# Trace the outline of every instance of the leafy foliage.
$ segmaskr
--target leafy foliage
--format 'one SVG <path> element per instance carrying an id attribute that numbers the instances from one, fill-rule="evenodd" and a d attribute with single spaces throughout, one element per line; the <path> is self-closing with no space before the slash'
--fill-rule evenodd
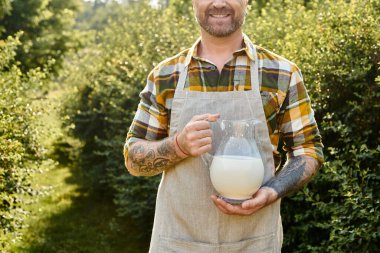
<path id="1" fill-rule="evenodd" d="M 379 108 L 378 103 L 380 94 L 379 67 L 380 52 L 379 23 L 379 1 L 288 1 L 272 0 L 263 9 L 254 2 L 247 18 L 244 31 L 259 44 L 297 63 L 302 70 L 314 107 L 317 120 L 324 139 L 326 163 L 317 177 L 306 187 L 295 195 L 283 201 L 283 216 L 285 231 L 284 252 L 379 252 L 379 164 Z M 121 150 L 124 138 L 139 100 L 138 93 L 144 88 L 146 75 L 158 62 L 191 45 L 198 35 L 190 5 L 184 1 L 173 1 L 169 8 L 162 11 L 149 9 L 146 4 L 130 6 L 118 12 L 117 16 L 103 32 L 98 33 L 95 44 L 78 53 L 76 57 L 70 59 L 63 75 L 65 84 L 74 86 L 74 92 L 67 103 L 68 124 L 74 126 L 71 134 L 85 142 L 81 157 L 87 173 L 93 180 L 93 187 L 110 195 L 117 205 L 120 216 L 132 216 L 142 221 L 148 234 L 151 227 L 158 178 L 135 178 L 125 172 Z"/>
<path id="2" fill-rule="evenodd" d="M 167 21 L 171 15 L 164 15 L 160 10 L 153 10 L 145 5 L 137 5 L 124 10 L 122 23 L 118 17 L 97 38 L 98 44 L 84 52 L 80 52 L 67 69 L 67 75 L 64 82 L 71 85 L 75 85 L 76 92 L 68 103 L 69 124 L 73 123 L 76 127 L 71 131 L 74 135 L 85 143 L 81 156 L 84 167 L 92 169 L 86 171 L 93 180 L 94 188 L 107 192 L 113 197 L 119 208 L 119 216 L 132 216 L 144 223 L 150 224 L 152 220 L 156 189 L 160 178 L 135 178 L 125 172 L 123 157 L 120 149 L 128 127 L 131 122 L 139 100 L 139 93 L 145 85 L 146 75 L 162 58 L 172 55 L 195 39 L 196 34 L 190 30 L 183 28 L 188 26 L 189 17 L 178 17 L 178 22 L 175 29 Z M 140 22 L 150 19 L 158 22 Z M 167 12 L 174 12 L 168 8 Z"/>
<path id="3" fill-rule="evenodd" d="M 3 2 L 6 8 L 7 12 L 0 16 L 1 23 L 0 34 L 0 38 L 4 39 L 8 36 L 11 36 L 18 32 L 23 31 L 23 33 L 20 37 L 21 44 L 18 46 L 17 51 L 16 59 L 21 62 L 20 68 L 23 72 L 38 67 L 43 68 L 49 65 L 53 73 L 57 73 L 62 63 L 65 53 L 76 48 L 80 47 L 81 40 L 77 31 L 72 30 L 75 20 L 76 13 L 80 10 L 81 4 L 81 0 L 70 0 L 66 1 L 54 0 L 11 0 L 13 1 L 4 0 Z"/>
<path id="4" fill-rule="evenodd" d="M 30 175 L 37 167 L 43 157 L 44 151 L 38 140 L 39 134 L 37 128 L 36 121 L 42 111 L 38 108 L 34 106 L 34 102 L 39 99 L 39 87 L 44 84 L 46 77 L 45 73 L 38 70 L 32 70 L 24 75 L 14 61 L 16 47 L 20 44 L 18 37 L 10 37 L 6 40 L 0 40 L 0 245 L 6 248 L 8 235 L 21 227 L 25 213 L 22 208 L 22 204 L 20 201 L 20 194 L 33 194 L 33 188 L 30 184 Z"/>
<path id="5" fill-rule="evenodd" d="M 70 30 L 74 24 L 75 11 L 79 8 L 80 1 L 73 0 L 64 2 L 53 0 L 29 0 L 25 1 L 11 0 L 0 0 L 0 7 L 0 143 L 0 245 L 1 251 L 8 249 L 13 242 L 19 239 L 19 232 L 23 224 L 26 213 L 22 199 L 25 194 L 36 194 L 36 190 L 31 184 L 30 178 L 33 174 L 47 158 L 42 139 L 49 135 L 49 129 L 43 121 L 43 116 L 48 112 L 40 106 L 45 99 L 43 95 L 51 86 L 49 81 L 59 69 L 65 53 L 79 46 L 77 33 Z"/>
<path id="6" fill-rule="evenodd" d="M 0 18 L 1 20 L 4 16 L 5 15 L 9 13 L 11 8 L 11 5 L 10 0 L 1 0 L 0 3 Z M 1 34 L 1 29 L 0 32 Z M 1 28 L 2 30 L 2 27 Z"/>
<path id="7" fill-rule="evenodd" d="M 304 74 L 309 92 L 313 100 L 316 116 L 324 141 L 326 158 L 327 162 L 318 177 L 302 192 L 284 201 L 283 207 L 285 234 L 285 251 L 297 252 L 375 252 L 379 250 L 378 242 L 379 236 L 379 151 L 379 133 L 380 111 L 377 105 L 380 95 L 380 87 L 378 82 L 380 53 L 380 37 L 378 33 L 380 8 L 377 1 L 354 2 L 338 1 L 324 1 L 322 5 L 311 1 L 306 7 L 299 3 L 286 0 L 284 5 L 274 0 L 254 22 L 249 24 L 258 43 L 270 48 L 275 48 L 278 53 L 298 63 Z M 278 13 L 282 13 L 281 18 L 272 18 Z"/>

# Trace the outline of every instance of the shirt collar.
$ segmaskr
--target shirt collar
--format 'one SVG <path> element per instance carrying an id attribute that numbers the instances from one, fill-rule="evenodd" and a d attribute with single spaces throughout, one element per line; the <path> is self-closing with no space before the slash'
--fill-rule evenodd
<path id="1" fill-rule="evenodd" d="M 241 49 L 237 50 L 238 51 L 244 50 L 249 58 L 251 59 L 249 60 L 255 61 L 254 54 L 254 49 L 255 45 L 252 42 L 248 37 L 247 35 L 243 33 L 243 40 L 245 47 Z M 185 66 L 187 66 L 190 64 L 191 60 L 193 57 L 197 57 L 197 49 L 199 44 L 201 40 L 201 37 L 199 37 L 189 50 L 189 51 L 185 59 Z"/>
<path id="2" fill-rule="evenodd" d="M 197 48 L 201 40 L 201 37 L 199 37 L 189 50 L 189 51 L 186 57 L 185 62 L 185 66 L 188 66 L 190 63 L 192 58 L 196 56 L 197 50 Z"/>
<path id="3" fill-rule="evenodd" d="M 254 50 L 255 52 L 255 47 L 256 47 L 253 43 L 248 37 L 247 35 L 243 33 L 243 41 L 245 45 L 244 51 L 245 50 L 249 58 L 253 61 L 255 61 Z"/>

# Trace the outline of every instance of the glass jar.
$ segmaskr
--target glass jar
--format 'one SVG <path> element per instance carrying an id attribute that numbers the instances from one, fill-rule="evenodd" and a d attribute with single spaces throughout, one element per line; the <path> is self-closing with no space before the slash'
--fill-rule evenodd
<path id="1" fill-rule="evenodd" d="M 255 125 L 260 123 L 256 120 L 222 120 L 220 124 L 222 139 L 212 159 L 210 170 L 210 175 L 211 181 L 215 189 L 224 200 L 233 204 L 239 204 L 244 201 L 251 198 L 254 193 L 261 187 L 264 176 L 264 167 L 257 143 L 255 132 Z"/>

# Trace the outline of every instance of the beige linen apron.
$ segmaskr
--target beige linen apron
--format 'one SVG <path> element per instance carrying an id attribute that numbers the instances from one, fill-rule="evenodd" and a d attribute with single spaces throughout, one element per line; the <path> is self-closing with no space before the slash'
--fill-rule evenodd
<path id="1" fill-rule="evenodd" d="M 210 181 L 209 169 L 200 157 L 192 157 L 184 160 L 173 168 L 163 172 L 162 178 L 158 191 L 154 223 L 150 248 L 150 253 L 240 253 L 248 252 L 273 253 L 281 252 L 282 238 L 282 230 L 280 214 L 280 200 L 262 209 L 250 216 L 225 215 L 213 203 L 209 196 L 216 193 Z M 206 113 L 220 113 L 222 119 L 256 119 L 262 122 L 256 130 L 259 136 L 259 146 L 265 169 L 264 183 L 274 175 L 274 166 L 272 150 L 259 89 L 258 66 L 256 47 L 252 45 L 255 61 L 251 61 L 251 91 L 205 92 L 189 91 L 184 90 L 185 85 L 189 82 L 187 75 L 188 70 L 187 66 L 182 69 L 173 99 L 170 132 L 170 137 L 180 132 L 193 116 Z M 244 80 L 243 75 L 236 71 L 234 78 L 235 84 Z M 213 138 L 219 138 L 215 134 Z"/>

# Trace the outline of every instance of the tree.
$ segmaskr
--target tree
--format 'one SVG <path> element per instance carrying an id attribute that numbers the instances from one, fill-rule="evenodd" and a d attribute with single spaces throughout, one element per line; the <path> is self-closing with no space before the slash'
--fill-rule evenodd
<path id="1" fill-rule="evenodd" d="M 40 163 L 43 158 L 44 151 L 43 147 L 39 141 L 39 133 L 36 126 L 36 122 L 39 116 L 43 111 L 39 108 L 34 106 L 35 102 L 41 100 L 39 89 L 45 82 L 47 74 L 37 70 L 31 70 L 27 73 L 23 74 L 14 60 L 16 54 L 15 50 L 20 43 L 16 34 L 16 37 L 10 37 L 6 40 L 0 40 L 0 249 L 7 249 L 11 242 L 19 237 L 18 231 L 23 225 L 23 221 L 26 215 L 21 202 L 21 194 L 33 194 L 34 190 L 30 182 L 30 176 Z"/>
<path id="2" fill-rule="evenodd" d="M 80 46 L 79 34 L 72 30 L 76 14 L 80 9 L 81 5 L 81 0 L 70 0 L 66 1 L 52 0 L 14 0 L 12 1 L 4 0 L 0 2 L 6 7 L 5 12 L 0 17 L 2 28 L 0 31 L 0 39 L 3 39 L 20 31 L 23 31 L 23 35 L 19 38 L 22 43 L 18 48 L 16 58 L 21 64 L 20 66 L 23 71 L 38 67 L 44 68 L 49 64 L 55 74 L 60 67 L 65 53 Z"/>
<path id="3" fill-rule="evenodd" d="M 378 1 L 294 1 L 272 0 L 262 9 L 256 7 L 255 2 L 248 14 L 244 30 L 256 43 L 293 61 L 302 69 L 325 145 L 326 164 L 319 174 L 309 185 L 292 197 L 284 199 L 282 215 L 285 229 L 284 252 L 379 252 L 379 180 L 379 130 L 380 114 L 378 104 L 380 93 L 379 71 L 380 49 L 379 27 L 380 7 Z M 144 85 L 149 71 L 162 60 L 191 45 L 199 37 L 189 1 L 173 0 L 168 8 L 161 10 L 152 10 L 147 4 L 124 9 L 123 19 L 115 19 L 98 37 L 98 44 L 83 51 L 75 58 L 71 59 L 64 82 L 67 86 L 74 85 L 75 94 L 67 101 L 68 124 L 76 125 L 71 134 L 85 142 L 81 157 L 86 163 L 86 173 L 94 180 L 94 187 L 106 191 L 115 201 L 120 217 L 131 216 L 143 222 L 148 239 L 153 216 L 155 195 L 158 178 L 138 178 L 129 176 L 124 168 L 121 147 L 139 100 L 138 95 Z"/>
<path id="4" fill-rule="evenodd" d="M 310 1 L 305 5 L 304 1 L 272 1 L 253 21 L 247 20 L 246 32 L 254 38 L 256 42 L 297 63 L 302 70 L 308 90 L 314 104 L 315 114 L 323 138 L 325 156 L 327 161 L 318 176 L 301 192 L 283 201 L 283 214 L 285 233 L 285 252 L 379 252 L 378 240 L 380 236 L 379 229 L 379 179 L 377 175 L 379 170 L 379 135 L 380 109 L 377 105 L 380 94 L 379 75 L 380 48 L 379 44 L 380 38 L 377 32 L 380 26 L 379 14 L 380 6 L 378 1 Z"/>
<path id="5" fill-rule="evenodd" d="M 7 14 L 9 14 L 11 8 L 11 4 L 10 0 L 1 0 L 0 3 L 0 19 L 1 19 Z"/>

